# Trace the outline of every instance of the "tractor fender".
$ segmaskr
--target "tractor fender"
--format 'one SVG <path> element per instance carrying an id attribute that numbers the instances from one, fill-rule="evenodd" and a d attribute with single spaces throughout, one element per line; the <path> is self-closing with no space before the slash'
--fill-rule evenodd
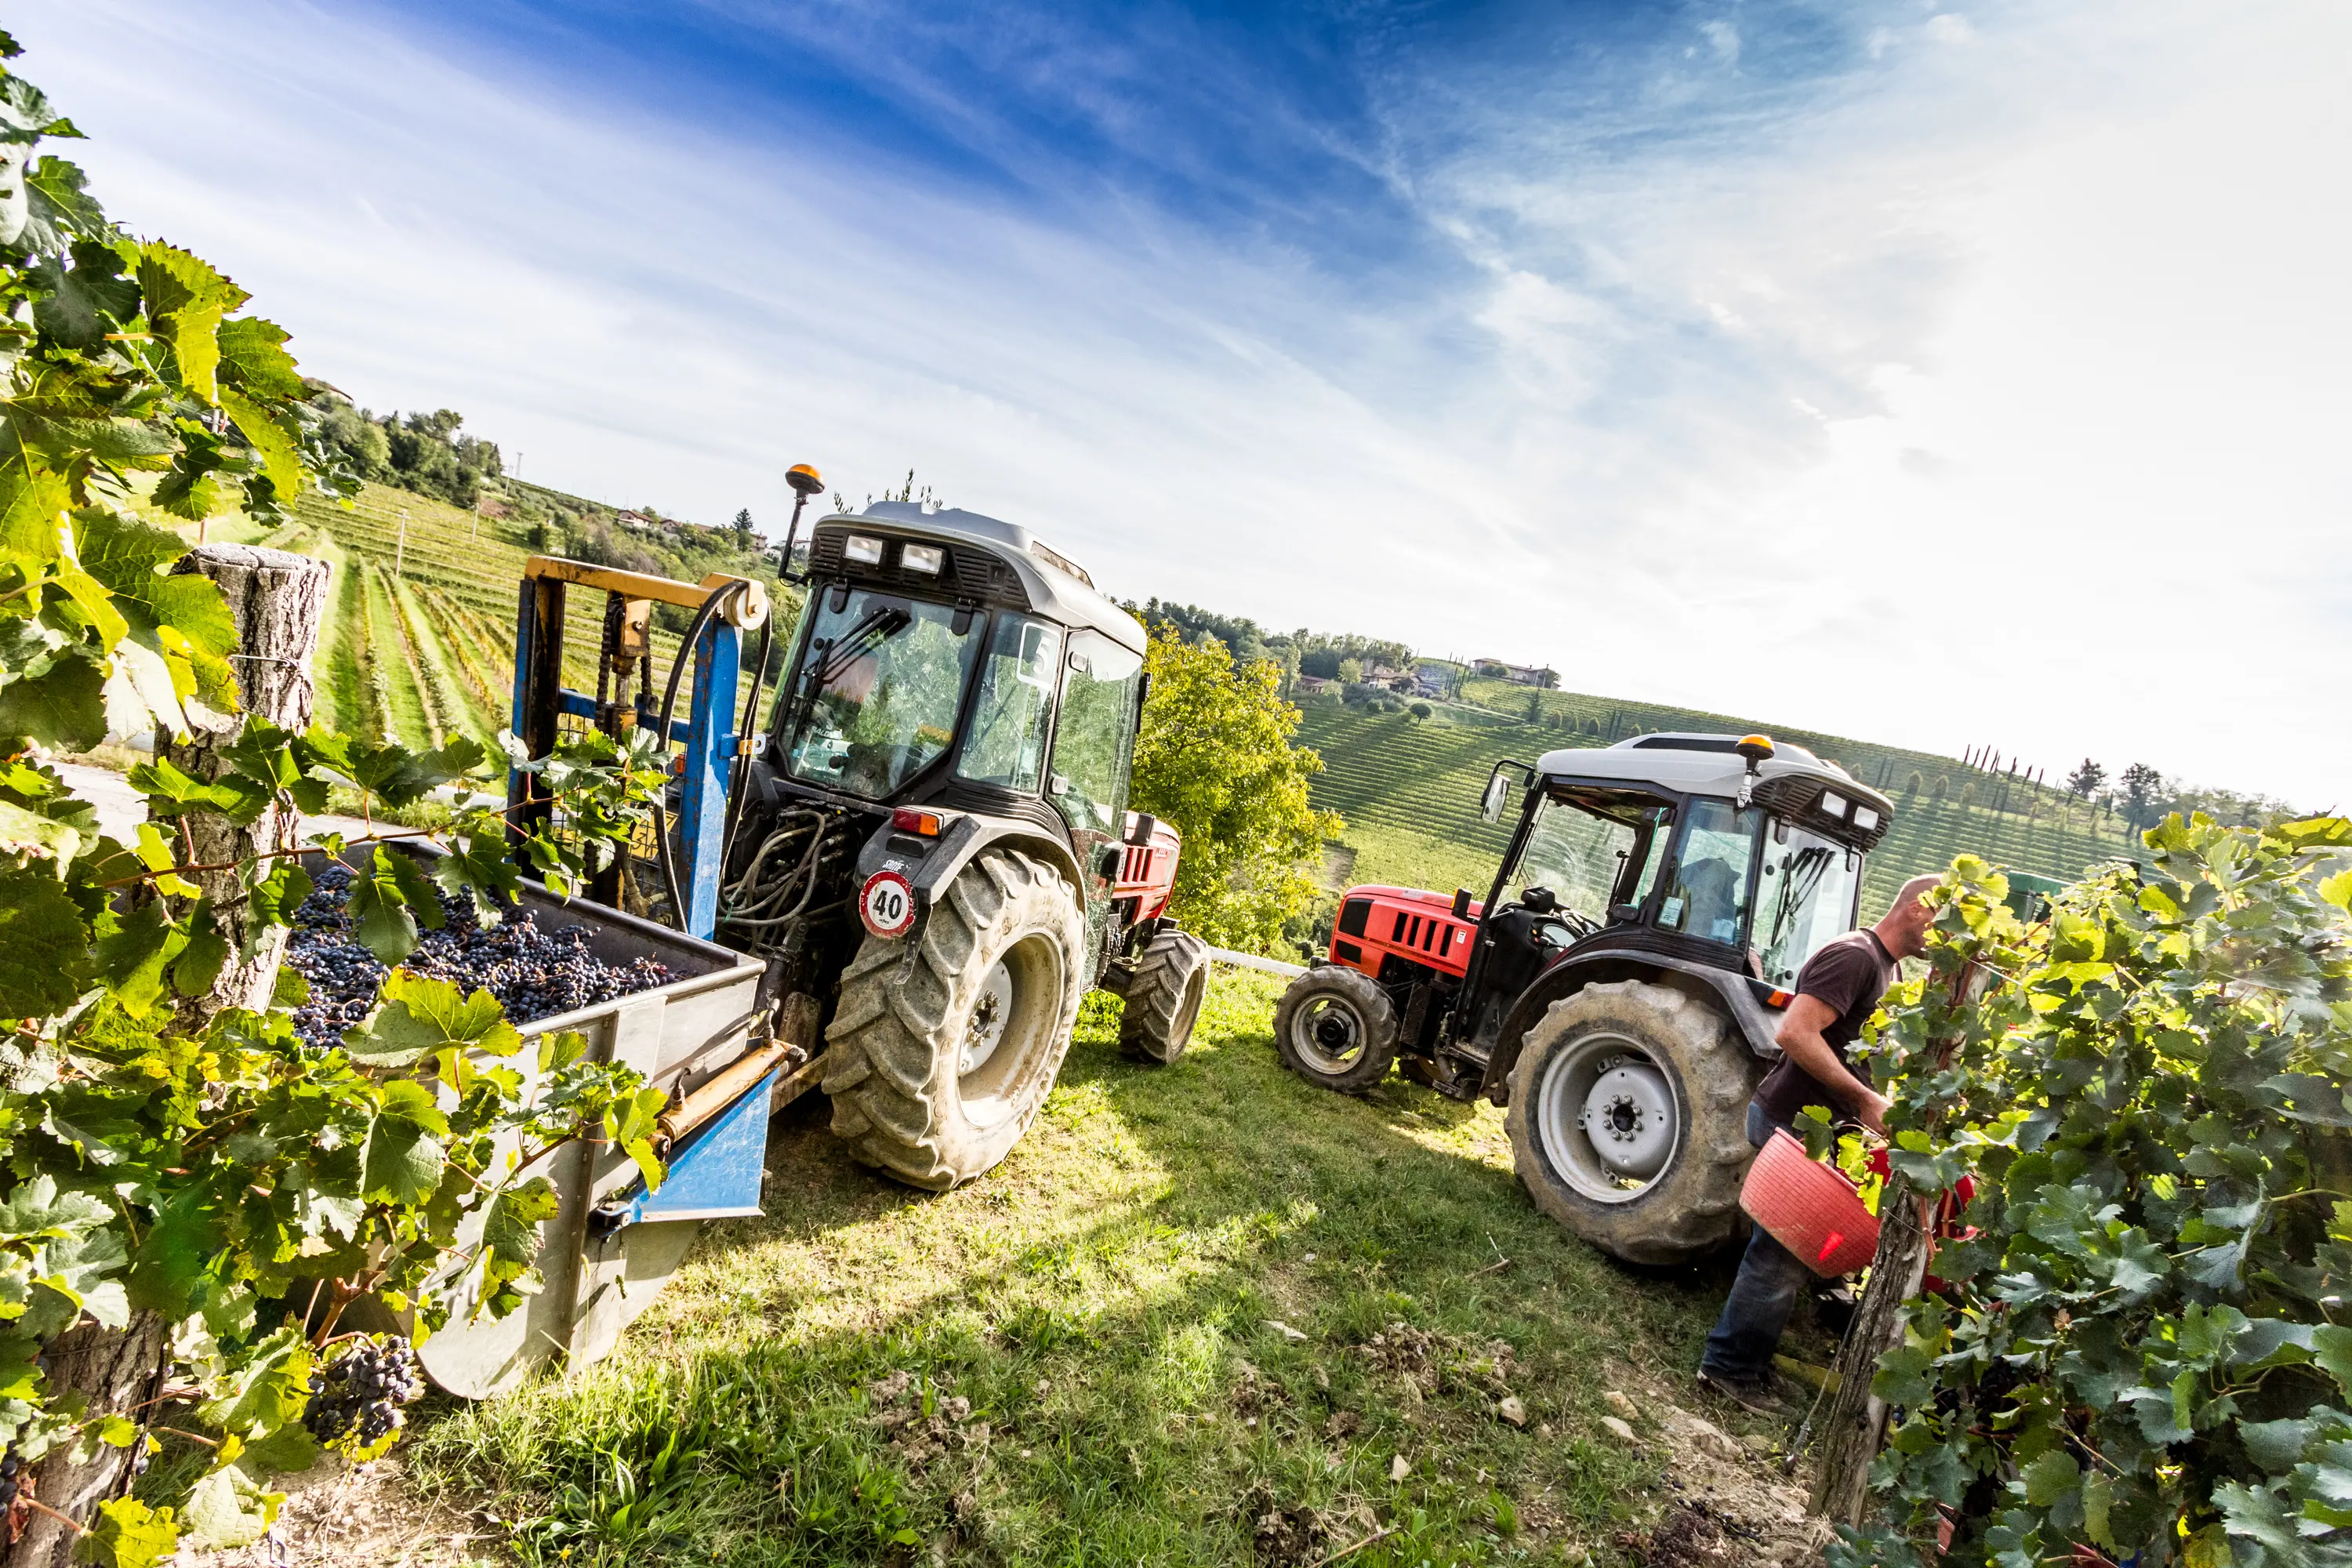
<path id="1" fill-rule="evenodd" d="M 1752 1053 L 1760 1059 L 1776 1062 L 1782 1054 L 1776 1038 L 1780 1015 L 1762 1005 L 1743 976 L 1673 954 L 1618 949 L 1582 955 L 1570 952 L 1540 973 L 1509 1008 L 1482 1080 L 1482 1091 L 1499 1104 L 1526 1034 L 1552 1004 L 1591 984 L 1631 979 L 1659 979 L 1666 970 L 1685 974 L 1710 988 L 1721 1000 Z"/>
<path id="2" fill-rule="evenodd" d="M 968 813 L 941 813 L 944 826 L 938 839 L 922 840 L 897 830 L 887 820 L 869 838 L 859 854 L 856 874 L 857 887 L 880 871 L 892 869 L 906 877 L 914 892 L 919 910 L 925 910 L 980 850 L 996 845 L 1015 847 L 1054 866 L 1081 895 L 1087 883 L 1067 843 L 1050 836 L 1036 825 L 1018 819 Z"/>

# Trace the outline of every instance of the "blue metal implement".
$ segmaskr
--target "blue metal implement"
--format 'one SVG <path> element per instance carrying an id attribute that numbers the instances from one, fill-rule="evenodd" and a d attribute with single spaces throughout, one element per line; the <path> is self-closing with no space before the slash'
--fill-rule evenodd
<path id="1" fill-rule="evenodd" d="M 750 1091 L 670 1152 L 667 1175 L 657 1194 L 646 1192 L 641 1180 L 625 1197 L 599 1206 L 599 1224 L 606 1232 L 634 1224 L 760 1215 L 771 1097 L 785 1069 L 780 1065 Z"/>

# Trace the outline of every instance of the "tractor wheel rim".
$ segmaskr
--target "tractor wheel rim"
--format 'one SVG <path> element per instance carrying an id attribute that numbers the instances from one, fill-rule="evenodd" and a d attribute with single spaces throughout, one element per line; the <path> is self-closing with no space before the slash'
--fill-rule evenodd
<path id="1" fill-rule="evenodd" d="M 1609 1204 L 1630 1202 L 1651 1191 L 1671 1168 L 1681 1140 L 1682 1114 L 1668 1077 L 1637 1040 L 1606 1030 L 1583 1035 L 1557 1050 L 1542 1070 L 1531 1111 L 1535 1131 L 1549 1163 L 1573 1190 L 1588 1199 Z"/>
<path id="2" fill-rule="evenodd" d="M 1015 1005 L 1014 983 L 1008 964 L 1001 957 L 984 974 L 964 1032 L 959 1066 L 959 1078 L 968 1078 L 984 1067 L 1003 1042 Z"/>
<path id="3" fill-rule="evenodd" d="M 1300 1058 L 1318 1072 L 1332 1075 L 1343 1074 L 1360 1058 L 1369 1034 L 1362 1018 L 1349 1001 L 1339 996 L 1318 998 L 1294 1018 L 1291 1040 Z"/>

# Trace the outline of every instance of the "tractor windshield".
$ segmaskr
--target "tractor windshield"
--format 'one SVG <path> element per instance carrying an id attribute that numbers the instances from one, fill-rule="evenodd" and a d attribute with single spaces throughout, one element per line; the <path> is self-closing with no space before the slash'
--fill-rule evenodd
<path id="1" fill-rule="evenodd" d="M 1817 948 L 1853 928 L 1859 876 L 1859 856 L 1802 828 L 1784 824 L 1766 846 L 1754 931 L 1764 981 L 1776 987 L 1792 988 L 1798 971 Z"/>
<path id="2" fill-rule="evenodd" d="M 819 602 L 802 674 L 783 709 L 782 751 L 788 773 L 805 782 L 832 785 L 869 799 L 882 799 L 947 751 L 951 742 L 960 702 L 978 651 L 977 618 L 967 615 L 960 629 L 953 608 L 866 590 L 834 591 Z"/>
<path id="3" fill-rule="evenodd" d="M 1668 836 L 1671 809 L 1644 796 L 1594 802 L 1609 813 L 1547 797 L 1539 801 L 1527 847 L 1505 888 L 1505 902 L 1512 901 L 1529 889 L 1542 887 L 1555 894 L 1560 906 L 1597 924 L 1608 924 L 1612 904 L 1639 904 L 1645 898 Z"/>

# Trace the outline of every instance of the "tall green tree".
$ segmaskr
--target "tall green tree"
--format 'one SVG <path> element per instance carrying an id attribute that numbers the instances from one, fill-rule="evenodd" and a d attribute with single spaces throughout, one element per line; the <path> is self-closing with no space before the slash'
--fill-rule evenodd
<path id="1" fill-rule="evenodd" d="M 1310 869 L 1319 862 L 1322 843 L 1344 829 L 1339 816 L 1312 808 L 1307 782 L 1322 767 L 1318 755 L 1293 742 L 1300 712 L 1280 698 L 1280 670 L 1271 660 L 1238 665 L 1220 640 L 1187 644 L 1171 628 L 1153 635 L 1146 662 L 1150 683 L 1133 762 L 1131 805 L 1174 824 L 1184 837 L 1172 907 L 1185 925 L 1214 944 L 1269 951 L 1279 942 L 1284 922 L 1307 906 L 1316 890 Z"/>

